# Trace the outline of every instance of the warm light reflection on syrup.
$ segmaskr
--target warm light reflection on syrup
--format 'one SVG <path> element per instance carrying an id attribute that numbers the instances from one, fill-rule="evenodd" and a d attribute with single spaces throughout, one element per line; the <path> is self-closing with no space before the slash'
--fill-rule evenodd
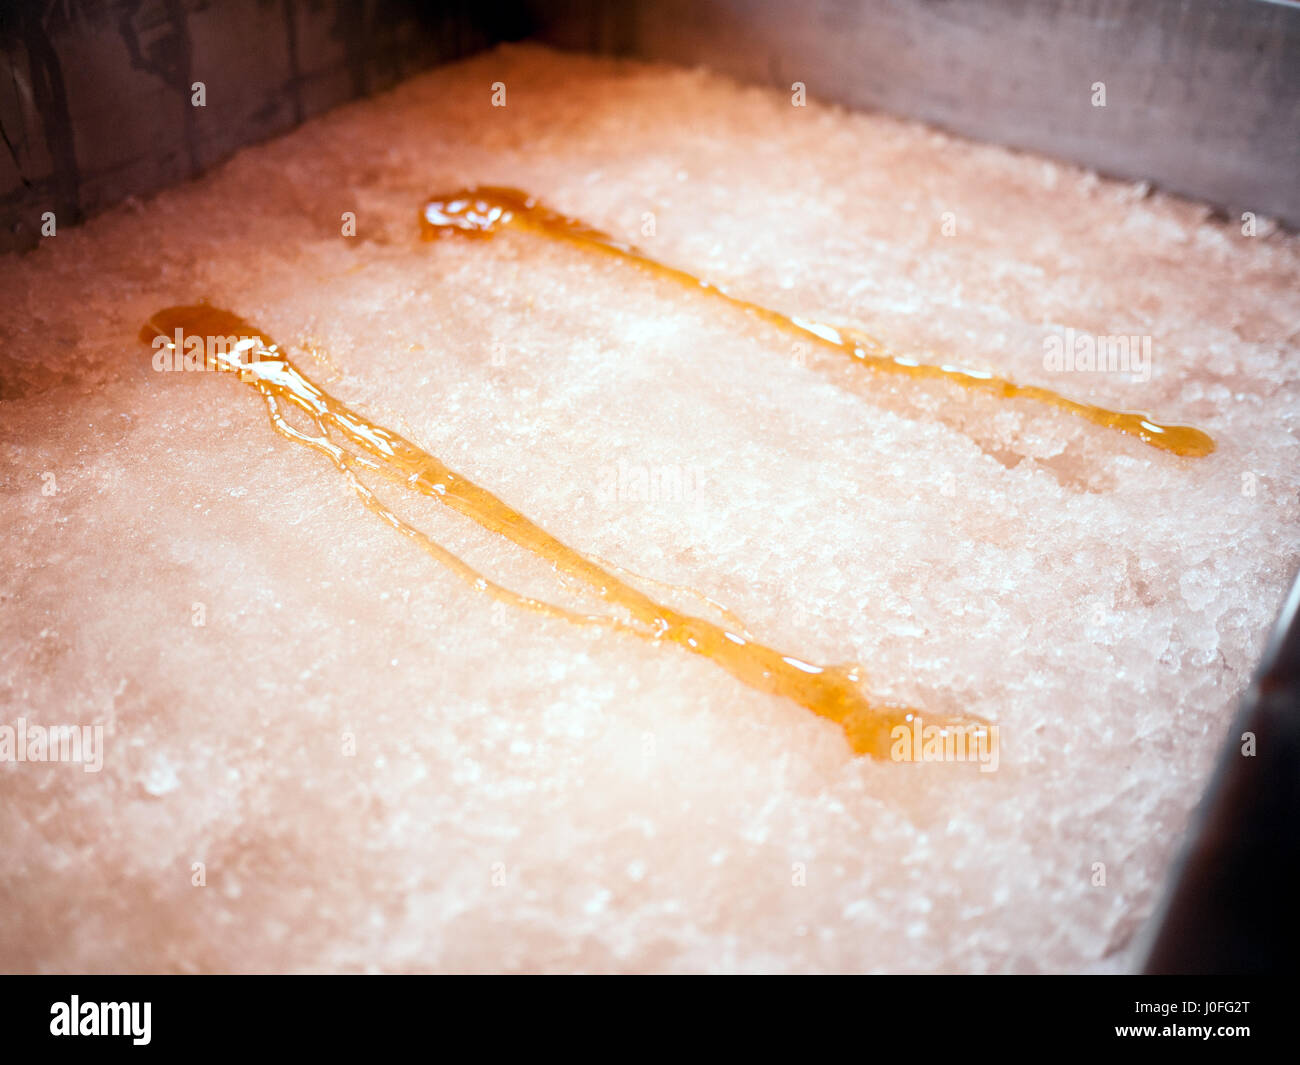
<path id="1" fill-rule="evenodd" d="M 1085 419 L 1097 425 L 1135 436 L 1152 446 L 1181 456 L 1198 457 L 1210 454 L 1216 446 L 1209 435 L 1195 427 L 1161 424 L 1145 413 L 1115 411 L 1070 399 L 1044 387 L 1019 384 L 993 374 L 954 366 L 926 364 L 888 350 L 880 341 L 860 331 L 791 316 L 733 296 L 718 286 L 685 271 L 658 262 L 637 249 L 579 220 L 552 210 L 520 190 L 503 187 L 480 186 L 430 198 L 420 215 L 424 239 L 435 239 L 448 233 L 487 237 L 506 226 L 566 241 L 585 249 L 603 252 L 630 261 L 657 276 L 707 293 L 786 332 L 834 348 L 873 370 L 905 375 L 914 378 L 942 379 L 1001 397 L 1030 399 Z"/>
<path id="2" fill-rule="evenodd" d="M 758 643 L 728 614 L 728 628 L 658 603 L 616 574 L 616 567 L 599 563 L 564 544 L 485 489 L 448 469 L 442 462 L 413 443 L 353 411 L 307 378 L 267 334 L 231 312 L 201 304 L 166 308 L 151 317 L 139 333 L 143 342 L 175 349 L 177 335 L 205 340 L 204 360 L 211 368 L 235 371 L 263 397 L 273 428 L 285 438 L 324 454 L 341 471 L 365 506 L 471 585 L 508 603 L 581 624 L 599 625 L 634 634 L 653 643 L 673 643 L 710 660 L 752 688 L 784 697 L 841 725 L 854 752 L 889 758 L 893 727 L 908 725 L 914 712 L 907 708 L 876 704 L 867 699 L 858 667 L 816 665 Z M 365 471 L 440 501 L 551 564 L 561 575 L 577 579 L 611 605 L 624 611 L 630 620 L 581 614 L 513 592 L 491 581 L 389 509 L 360 478 Z M 926 716 L 932 725 L 970 729 L 985 727 L 975 717 Z M 284 415 L 290 405 L 305 414 L 311 430 L 297 429 Z M 255 338 L 228 351 L 210 342 L 212 338 Z"/>

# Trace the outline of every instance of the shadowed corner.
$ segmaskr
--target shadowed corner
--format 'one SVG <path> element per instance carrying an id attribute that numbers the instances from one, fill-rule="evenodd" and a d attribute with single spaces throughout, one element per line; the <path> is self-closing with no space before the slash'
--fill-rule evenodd
<path id="1" fill-rule="evenodd" d="M 1300 575 L 1296 576 L 1264 658 L 1232 724 L 1209 787 L 1197 811 L 1161 904 L 1150 922 L 1143 951 L 1142 971 L 1148 974 L 1253 974 L 1289 972 L 1294 966 L 1294 943 L 1300 940 L 1294 895 L 1300 876 L 1300 672 Z"/>

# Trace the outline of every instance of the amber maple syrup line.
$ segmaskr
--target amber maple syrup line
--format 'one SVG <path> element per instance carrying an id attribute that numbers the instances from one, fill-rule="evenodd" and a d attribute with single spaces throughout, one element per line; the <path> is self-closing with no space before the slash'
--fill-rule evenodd
<path id="1" fill-rule="evenodd" d="M 551 209 L 519 189 L 481 185 L 429 199 L 421 212 L 421 230 L 426 240 L 449 234 L 489 236 L 505 226 L 531 232 L 630 261 L 653 275 L 705 293 L 790 334 L 833 349 L 874 370 L 921 379 L 939 379 L 1002 397 L 1033 400 L 1082 418 L 1094 424 L 1135 436 L 1149 445 L 1185 457 L 1202 457 L 1216 448 L 1211 436 L 1194 427 L 1159 423 L 1145 413 L 1117 411 L 1070 399 L 1042 386 L 1022 385 L 995 374 L 944 364 L 928 364 L 890 351 L 883 343 L 863 331 L 792 316 L 730 294 L 724 288 L 681 269 L 657 261 L 640 250 L 576 219 Z"/>
<path id="2" fill-rule="evenodd" d="M 390 480 L 398 479 L 388 469 L 363 455 L 352 453 L 331 441 L 324 425 L 314 414 L 311 418 L 319 433 L 315 436 L 304 433 L 289 424 L 280 411 L 279 400 L 274 393 L 260 387 L 273 428 L 281 435 L 327 456 L 343 474 L 363 505 L 467 583 L 509 604 L 581 625 L 590 625 L 640 633 L 634 627 L 616 618 L 583 614 L 518 593 L 487 578 L 459 557 L 401 518 L 378 498 L 360 478 L 355 466 L 360 465 Z"/>
<path id="3" fill-rule="evenodd" d="M 140 332 L 143 342 L 177 348 L 182 338 L 202 338 L 206 365 L 235 374 L 263 397 L 274 430 L 286 439 L 326 456 L 345 477 L 365 506 L 472 586 L 516 606 L 576 623 L 608 626 L 655 643 L 669 642 L 709 659 L 753 689 L 791 699 L 803 707 L 840 724 L 855 752 L 888 758 L 897 728 L 911 729 L 916 712 L 908 708 L 873 703 L 866 695 L 857 666 L 817 666 L 752 640 L 738 624 L 739 632 L 661 604 L 586 556 L 561 542 L 485 489 L 448 469 L 442 462 L 407 439 L 352 410 L 308 379 L 266 333 L 230 312 L 203 304 L 165 308 L 150 318 Z M 606 602 L 632 616 L 633 624 L 609 617 L 584 615 L 514 592 L 490 580 L 388 508 L 359 477 L 359 468 L 438 500 L 587 585 Z M 989 726 L 974 716 L 930 715 L 931 726 L 977 732 Z M 306 414 L 317 435 L 297 429 L 285 417 L 283 405 L 292 405 Z M 250 338 L 250 342 L 227 351 L 212 338 Z"/>

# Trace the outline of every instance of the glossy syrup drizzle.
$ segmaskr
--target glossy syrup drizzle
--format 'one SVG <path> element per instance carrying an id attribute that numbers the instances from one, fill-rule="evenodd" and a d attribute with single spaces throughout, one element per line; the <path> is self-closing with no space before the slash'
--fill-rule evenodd
<path id="1" fill-rule="evenodd" d="M 685 271 L 656 261 L 641 251 L 577 219 L 555 211 L 516 188 L 481 186 L 434 197 L 425 203 L 420 217 L 424 239 L 435 239 L 448 233 L 487 237 L 505 227 L 529 231 L 629 261 L 657 276 L 707 293 L 790 334 L 837 350 L 870 369 L 924 379 L 941 379 L 1001 397 L 1034 400 L 1101 426 L 1135 436 L 1152 446 L 1181 456 L 1200 457 L 1211 453 L 1216 445 L 1209 435 L 1195 427 L 1159 423 L 1145 413 L 1116 411 L 1076 401 L 1041 386 L 1022 385 L 990 373 L 944 364 L 928 364 L 888 350 L 879 340 L 861 331 L 788 315 L 732 295 L 721 287 Z"/>
<path id="2" fill-rule="evenodd" d="M 841 725 L 854 752 L 889 758 L 895 727 L 911 728 L 914 710 L 871 702 L 865 692 L 859 667 L 815 665 L 756 642 L 735 618 L 723 611 L 725 625 L 680 612 L 649 597 L 618 575 L 617 569 L 570 548 L 485 489 L 450 470 L 440 460 L 398 434 L 372 422 L 320 388 L 297 368 L 282 348 L 264 332 L 231 312 L 203 304 L 167 308 L 152 316 L 139 333 L 143 342 L 175 349 L 201 337 L 208 367 L 235 373 L 261 395 L 276 433 L 328 457 L 368 509 L 471 585 L 510 604 L 580 624 L 604 626 L 636 635 L 653 643 L 672 643 L 710 660 L 747 685 L 762 692 L 782 696 Z M 490 580 L 392 511 L 361 479 L 361 473 L 371 473 L 420 494 L 434 498 L 551 564 L 560 575 L 576 579 L 631 619 L 582 614 L 514 592 Z M 965 730 L 972 738 L 988 726 L 976 717 L 925 715 L 930 726 Z M 288 406 L 305 413 L 311 430 L 297 429 L 285 416 Z M 247 338 L 237 343 L 213 338 Z"/>

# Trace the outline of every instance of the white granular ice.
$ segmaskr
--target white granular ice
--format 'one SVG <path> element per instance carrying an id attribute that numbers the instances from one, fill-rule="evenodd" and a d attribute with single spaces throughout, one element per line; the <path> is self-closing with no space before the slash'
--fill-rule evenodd
<path id="1" fill-rule="evenodd" d="M 102 773 L 53 764 L 0 763 L 0 957 L 6 970 L 79 971 L 1060 971 L 1125 966 L 1297 563 L 1300 242 L 1281 230 L 1251 237 L 1197 205 L 881 116 L 851 113 L 695 71 L 570 56 L 522 45 L 495 50 L 319 118 L 133 210 L 116 209 L 0 263 L 0 720 L 106 725 Z M 136 332 L 153 311 L 205 298 L 266 328 L 331 394 L 407 436 L 581 551 L 727 604 L 762 641 L 813 663 L 860 663 L 873 694 L 938 714 L 963 710 L 998 724 L 999 768 L 855 759 L 836 726 L 682 651 L 511 609 L 459 582 L 365 510 L 326 461 L 274 435 L 258 398 L 231 374 L 155 372 Z M 858 327 L 925 361 L 950 362 L 1210 431 L 1219 446 L 1207 459 L 1180 458 L 1042 406 L 870 373 L 627 263 L 523 232 L 422 244 L 416 214 L 424 196 L 475 183 L 515 185 L 671 263 L 781 312 Z M 551 569 L 438 506 L 378 487 L 397 511 L 505 585 L 554 600 L 566 598 Z M 1045 342 L 1075 335 L 1150 338 L 1146 373 L 1049 370 Z M 508 107 L 490 106 L 495 81 L 508 84 Z"/>

